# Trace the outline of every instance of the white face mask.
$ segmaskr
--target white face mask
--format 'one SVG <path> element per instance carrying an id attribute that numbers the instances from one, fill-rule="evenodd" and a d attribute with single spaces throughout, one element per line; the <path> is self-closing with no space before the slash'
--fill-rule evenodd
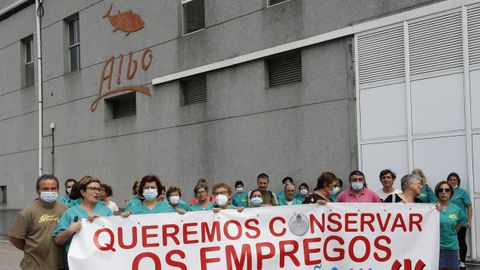
<path id="1" fill-rule="evenodd" d="M 71 193 L 72 188 L 70 187 L 66 189 L 66 191 L 67 195 Z"/>
<path id="2" fill-rule="evenodd" d="M 170 196 L 169 200 L 171 204 L 176 205 L 178 204 L 180 200 L 180 196 L 173 195 L 175 196 Z"/>
<path id="3" fill-rule="evenodd" d="M 251 201 L 253 205 L 258 206 L 262 204 L 263 203 L 263 199 L 260 197 L 254 197 L 250 199 L 252 200 Z"/>
<path id="4" fill-rule="evenodd" d="M 244 188 L 242 187 L 238 187 L 237 186 L 236 191 L 240 193 L 241 192 L 243 192 Z"/>
<path id="5" fill-rule="evenodd" d="M 304 196 L 308 194 L 308 190 L 306 189 L 301 189 L 300 192 L 300 194 Z"/>
<path id="6" fill-rule="evenodd" d="M 143 192 L 143 196 L 145 199 L 145 200 L 149 201 L 149 202 L 154 200 L 158 197 L 158 193 L 157 189 L 145 189 Z"/>
<path id="7" fill-rule="evenodd" d="M 228 197 L 226 195 L 222 194 L 218 194 L 217 196 L 216 194 L 215 200 L 216 204 L 221 207 L 225 206 L 226 204 L 227 206 L 228 201 Z"/>
<path id="8" fill-rule="evenodd" d="M 335 195 L 340 191 L 340 187 L 337 186 L 333 188 L 332 191 L 329 192 L 330 195 Z"/>
<path id="9" fill-rule="evenodd" d="M 40 192 L 40 196 L 41 200 L 42 200 L 48 203 L 52 203 L 56 201 L 58 197 L 58 192 Z"/>
<path id="10" fill-rule="evenodd" d="M 352 189 L 356 191 L 359 191 L 363 189 L 364 187 L 364 186 L 363 182 L 352 182 L 351 185 Z"/>

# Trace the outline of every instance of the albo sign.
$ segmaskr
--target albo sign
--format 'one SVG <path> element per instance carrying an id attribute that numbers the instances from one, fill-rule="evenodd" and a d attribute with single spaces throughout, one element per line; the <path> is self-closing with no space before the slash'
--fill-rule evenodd
<path id="1" fill-rule="evenodd" d="M 148 87 L 135 85 L 122 86 L 122 80 L 131 81 L 140 69 L 144 71 L 148 70 L 151 65 L 153 59 L 153 55 L 150 49 L 146 49 L 137 53 L 130 51 L 127 55 L 121 54 L 117 57 L 111 56 L 105 63 L 102 70 L 97 97 L 91 105 L 91 111 L 94 112 L 102 99 L 106 97 L 120 92 L 135 91 L 151 96 L 150 91 Z M 113 5 L 111 5 L 107 12 L 103 17 L 108 19 L 113 27 L 114 32 L 118 30 L 125 32 L 127 36 L 131 33 L 139 30 L 144 27 L 144 22 L 141 17 L 130 10 L 126 12 L 119 12 L 115 15 L 111 15 Z M 115 80 L 116 87 L 112 89 L 112 80 Z M 123 68 L 126 63 L 126 69 Z"/>

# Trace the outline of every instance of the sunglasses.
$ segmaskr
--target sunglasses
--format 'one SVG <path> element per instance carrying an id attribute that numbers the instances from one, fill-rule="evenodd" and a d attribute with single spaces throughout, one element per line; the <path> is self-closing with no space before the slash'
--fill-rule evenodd
<path id="1" fill-rule="evenodd" d="M 449 188 L 440 188 L 438 189 L 440 193 L 446 193 L 451 191 L 451 189 Z"/>

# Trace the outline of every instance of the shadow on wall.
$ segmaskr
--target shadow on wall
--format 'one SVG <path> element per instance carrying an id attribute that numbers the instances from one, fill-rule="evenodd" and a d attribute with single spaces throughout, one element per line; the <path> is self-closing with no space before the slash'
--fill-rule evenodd
<path id="1" fill-rule="evenodd" d="M 9 231 L 11 227 L 15 221 L 17 214 L 20 210 L 12 210 L 8 209 L 10 210 L 0 210 L 0 236 L 7 236 Z"/>

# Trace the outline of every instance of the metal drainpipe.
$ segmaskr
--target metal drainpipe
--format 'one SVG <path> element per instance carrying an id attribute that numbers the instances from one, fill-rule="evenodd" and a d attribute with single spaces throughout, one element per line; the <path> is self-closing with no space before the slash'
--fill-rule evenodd
<path id="1" fill-rule="evenodd" d="M 42 61 L 42 53 L 41 22 L 41 18 L 44 12 L 42 4 L 43 4 L 43 0 L 35 0 L 36 19 L 37 53 L 37 66 L 38 74 L 37 82 L 38 88 L 38 128 L 39 126 L 38 135 L 38 155 L 39 161 L 38 165 L 39 169 L 39 176 L 43 175 L 43 90 Z"/>

